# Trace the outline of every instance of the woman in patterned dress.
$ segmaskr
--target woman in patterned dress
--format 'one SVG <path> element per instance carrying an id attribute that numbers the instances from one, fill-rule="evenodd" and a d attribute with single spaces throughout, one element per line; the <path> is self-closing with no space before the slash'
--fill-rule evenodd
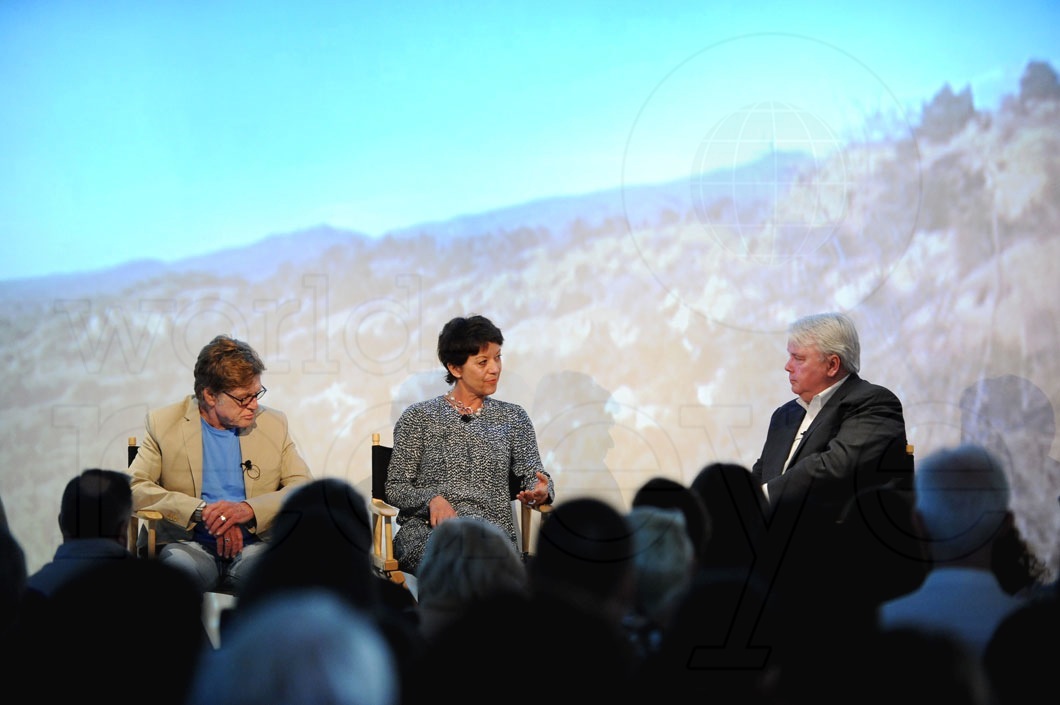
<path id="1" fill-rule="evenodd" d="M 500 378 L 503 334 L 488 318 L 476 315 L 454 318 L 444 325 L 438 339 L 438 357 L 446 372 L 446 382 L 454 386 L 446 394 L 411 404 L 403 411 L 395 425 L 393 449 L 386 485 L 386 501 L 399 509 L 399 528 L 394 537 L 395 554 L 404 572 L 415 575 L 433 526 L 456 516 L 478 516 L 500 526 L 515 546 L 517 539 L 511 508 L 509 473 L 515 474 L 521 489 L 514 499 L 531 505 L 554 502 L 554 485 L 548 473 L 544 471 L 532 422 L 522 406 L 493 398 Z"/>

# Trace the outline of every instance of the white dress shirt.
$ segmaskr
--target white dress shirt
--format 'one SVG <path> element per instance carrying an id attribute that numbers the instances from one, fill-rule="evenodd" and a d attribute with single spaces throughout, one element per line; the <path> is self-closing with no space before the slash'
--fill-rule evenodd
<path id="1" fill-rule="evenodd" d="M 823 406 L 827 401 L 850 376 L 847 375 L 816 395 L 807 403 L 800 397 L 796 398 L 797 403 L 805 409 L 806 413 L 796 434 L 783 469 L 782 473 L 786 470 L 807 429 L 818 414 Z"/>

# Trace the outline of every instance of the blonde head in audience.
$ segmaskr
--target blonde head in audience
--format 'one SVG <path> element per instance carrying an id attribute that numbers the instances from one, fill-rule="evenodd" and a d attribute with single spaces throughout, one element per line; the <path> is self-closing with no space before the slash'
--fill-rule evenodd
<path id="1" fill-rule="evenodd" d="M 431 532 L 418 573 L 418 600 L 421 624 L 425 636 L 431 636 L 475 602 L 494 595 L 511 593 L 527 595 L 527 578 L 522 560 L 503 531 L 491 522 L 473 516 L 461 516 L 441 523 Z"/>

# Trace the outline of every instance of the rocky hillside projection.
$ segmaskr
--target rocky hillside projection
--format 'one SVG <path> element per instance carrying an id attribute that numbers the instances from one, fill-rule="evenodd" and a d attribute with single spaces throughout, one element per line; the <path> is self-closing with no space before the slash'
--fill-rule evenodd
<path id="1" fill-rule="evenodd" d="M 524 404 L 537 425 L 541 447 L 561 498 L 590 493 L 626 507 L 636 487 L 655 474 L 689 481 L 705 463 L 720 460 L 754 463 L 772 410 L 791 397 L 785 374 L 785 325 L 798 314 L 827 309 L 849 310 L 862 330 L 862 376 L 892 388 L 904 401 L 910 438 L 920 456 L 964 437 L 990 443 L 1010 464 L 1019 526 L 1054 571 L 1058 560 L 1060 477 L 1054 411 L 1060 399 L 1057 263 L 1060 259 L 1060 101 L 1052 68 L 1032 65 L 1019 89 L 993 111 L 978 111 L 947 87 L 924 106 L 922 119 L 902 134 L 851 145 L 831 154 L 777 154 L 753 164 L 661 185 L 618 185 L 613 191 L 531 203 L 373 238 L 323 227 L 267 238 L 255 246 L 176 263 L 134 262 L 112 271 L 0 283 L 3 407 L 0 493 L 33 570 L 49 558 L 59 539 L 55 519 L 63 484 L 82 467 L 124 467 L 126 439 L 141 433 L 145 411 L 190 394 L 194 356 L 205 342 L 222 330 L 252 342 L 266 360 L 267 403 L 287 411 L 296 437 L 317 476 L 342 476 L 368 491 L 370 433 L 378 431 L 389 441 L 394 416 L 406 402 L 445 390 L 434 353 L 437 331 L 452 315 L 483 312 L 505 331 L 505 370 L 497 397 Z"/>

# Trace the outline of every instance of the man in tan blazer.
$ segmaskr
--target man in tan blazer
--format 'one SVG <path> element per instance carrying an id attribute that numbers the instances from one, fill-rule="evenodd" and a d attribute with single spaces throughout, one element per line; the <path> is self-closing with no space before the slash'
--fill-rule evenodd
<path id="1" fill-rule="evenodd" d="M 148 412 L 143 442 L 130 468 L 134 510 L 158 510 L 166 520 L 158 526 L 159 559 L 179 566 L 197 578 L 203 590 L 237 591 L 253 560 L 265 547 L 269 530 L 287 493 L 295 486 L 314 479 L 290 435 L 286 415 L 258 403 L 267 390 L 260 382 L 265 367 L 257 353 L 246 343 L 220 334 L 200 351 L 194 370 L 194 394 L 174 404 Z"/>

